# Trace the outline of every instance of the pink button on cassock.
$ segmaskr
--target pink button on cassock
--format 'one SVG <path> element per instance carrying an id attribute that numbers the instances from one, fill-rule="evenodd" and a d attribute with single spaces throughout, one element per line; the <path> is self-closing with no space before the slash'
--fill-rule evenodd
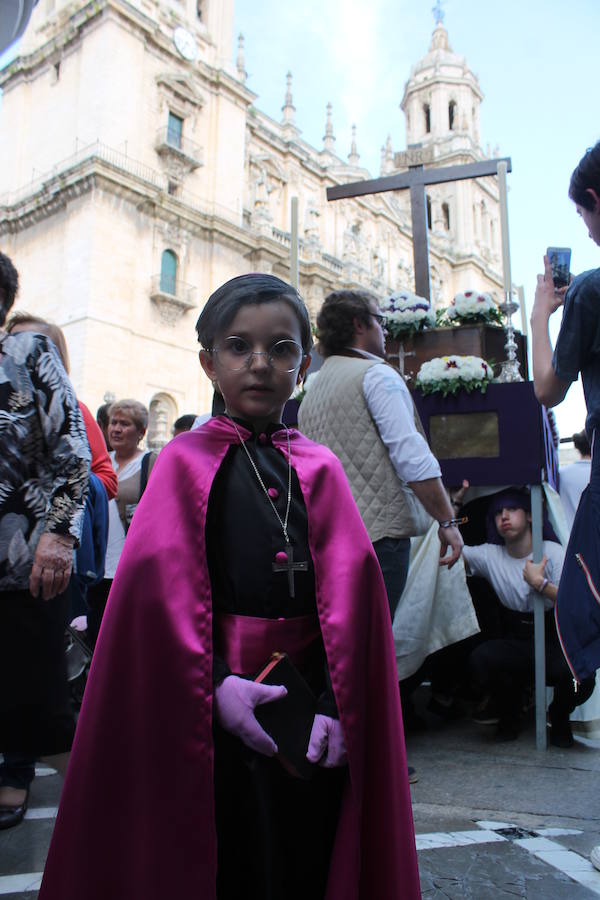
<path id="1" fill-rule="evenodd" d="M 273 487 L 269 487 L 271 488 L 268 488 L 268 493 L 269 497 L 273 500 L 277 499 L 279 495 L 279 490 Z"/>
<path id="2" fill-rule="evenodd" d="M 267 443 L 267 437 L 265 433 L 261 433 L 258 437 L 258 442 L 263 445 Z"/>

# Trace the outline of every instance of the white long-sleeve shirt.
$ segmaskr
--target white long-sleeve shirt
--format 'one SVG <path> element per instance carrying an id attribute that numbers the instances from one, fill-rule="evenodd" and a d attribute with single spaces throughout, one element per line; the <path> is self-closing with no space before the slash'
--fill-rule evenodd
<path id="1" fill-rule="evenodd" d="M 432 453 L 426 441 L 415 427 L 413 402 L 403 378 L 390 366 L 382 362 L 369 368 L 363 379 L 363 393 L 369 409 L 383 442 L 388 450 L 391 462 L 398 476 L 405 482 L 422 481 L 442 476 L 438 461 Z M 354 348 L 350 349 L 368 359 L 380 360 L 379 356 Z"/>

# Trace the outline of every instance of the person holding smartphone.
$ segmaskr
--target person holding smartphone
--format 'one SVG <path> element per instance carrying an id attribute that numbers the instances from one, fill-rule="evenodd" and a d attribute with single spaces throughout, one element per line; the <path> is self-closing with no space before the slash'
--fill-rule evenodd
<path id="1" fill-rule="evenodd" d="M 594 451 L 595 440 L 600 430 L 600 268 L 584 272 L 572 280 L 568 288 L 555 288 L 550 260 L 545 256 L 545 273 L 539 276 L 531 318 L 534 386 L 539 401 L 550 408 L 562 402 L 571 384 L 581 373 L 587 409 L 586 429 L 592 448 L 591 476 L 589 485 L 582 495 L 574 521 L 558 591 L 555 616 L 561 644 L 575 681 L 579 682 L 594 673 L 600 664 L 600 454 Z M 600 246 L 600 141 L 586 152 L 571 176 L 569 193 L 594 242 Z M 553 353 L 548 331 L 550 317 L 564 303 L 561 327 Z M 600 848 L 596 848 L 595 865 L 600 869 Z"/>

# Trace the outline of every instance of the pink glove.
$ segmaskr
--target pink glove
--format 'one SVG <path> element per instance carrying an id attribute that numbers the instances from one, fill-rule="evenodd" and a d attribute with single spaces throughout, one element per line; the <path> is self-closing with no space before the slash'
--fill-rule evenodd
<path id="1" fill-rule="evenodd" d="M 214 702 L 216 718 L 223 729 L 240 738 L 245 745 L 254 750 L 267 756 L 276 755 L 278 748 L 274 741 L 259 724 L 254 715 L 255 706 L 283 698 L 287 693 L 285 686 L 274 686 L 257 683 L 231 674 L 214 691 Z"/>
<path id="2" fill-rule="evenodd" d="M 325 767 L 335 767 L 344 765 L 347 760 L 347 756 L 343 733 L 339 720 L 320 714 L 316 714 L 313 722 L 307 755 L 306 756 L 309 761 Z"/>

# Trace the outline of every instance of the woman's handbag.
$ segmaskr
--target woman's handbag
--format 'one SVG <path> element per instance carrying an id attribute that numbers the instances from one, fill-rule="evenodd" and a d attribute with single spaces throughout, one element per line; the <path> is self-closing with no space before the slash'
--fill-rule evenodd
<path id="1" fill-rule="evenodd" d="M 137 492 L 137 498 L 132 502 L 126 502 L 122 495 L 122 491 L 131 500 L 133 491 L 131 487 L 128 492 L 126 485 L 136 477 L 136 475 L 131 476 L 119 484 L 119 490 L 116 499 L 118 509 L 125 533 L 127 533 L 137 506 L 144 492 L 158 454 L 152 451 L 148 451 L 142 456 L 139 472 L 139 489 Z"/>
<path id="2" fill-rule="evenodd" d="M 81 705 L 92 657 L 92 650 L 78 632 L 68 625 L 65 632 L 65 656 L 70 693 L 77 710 Z"/>

